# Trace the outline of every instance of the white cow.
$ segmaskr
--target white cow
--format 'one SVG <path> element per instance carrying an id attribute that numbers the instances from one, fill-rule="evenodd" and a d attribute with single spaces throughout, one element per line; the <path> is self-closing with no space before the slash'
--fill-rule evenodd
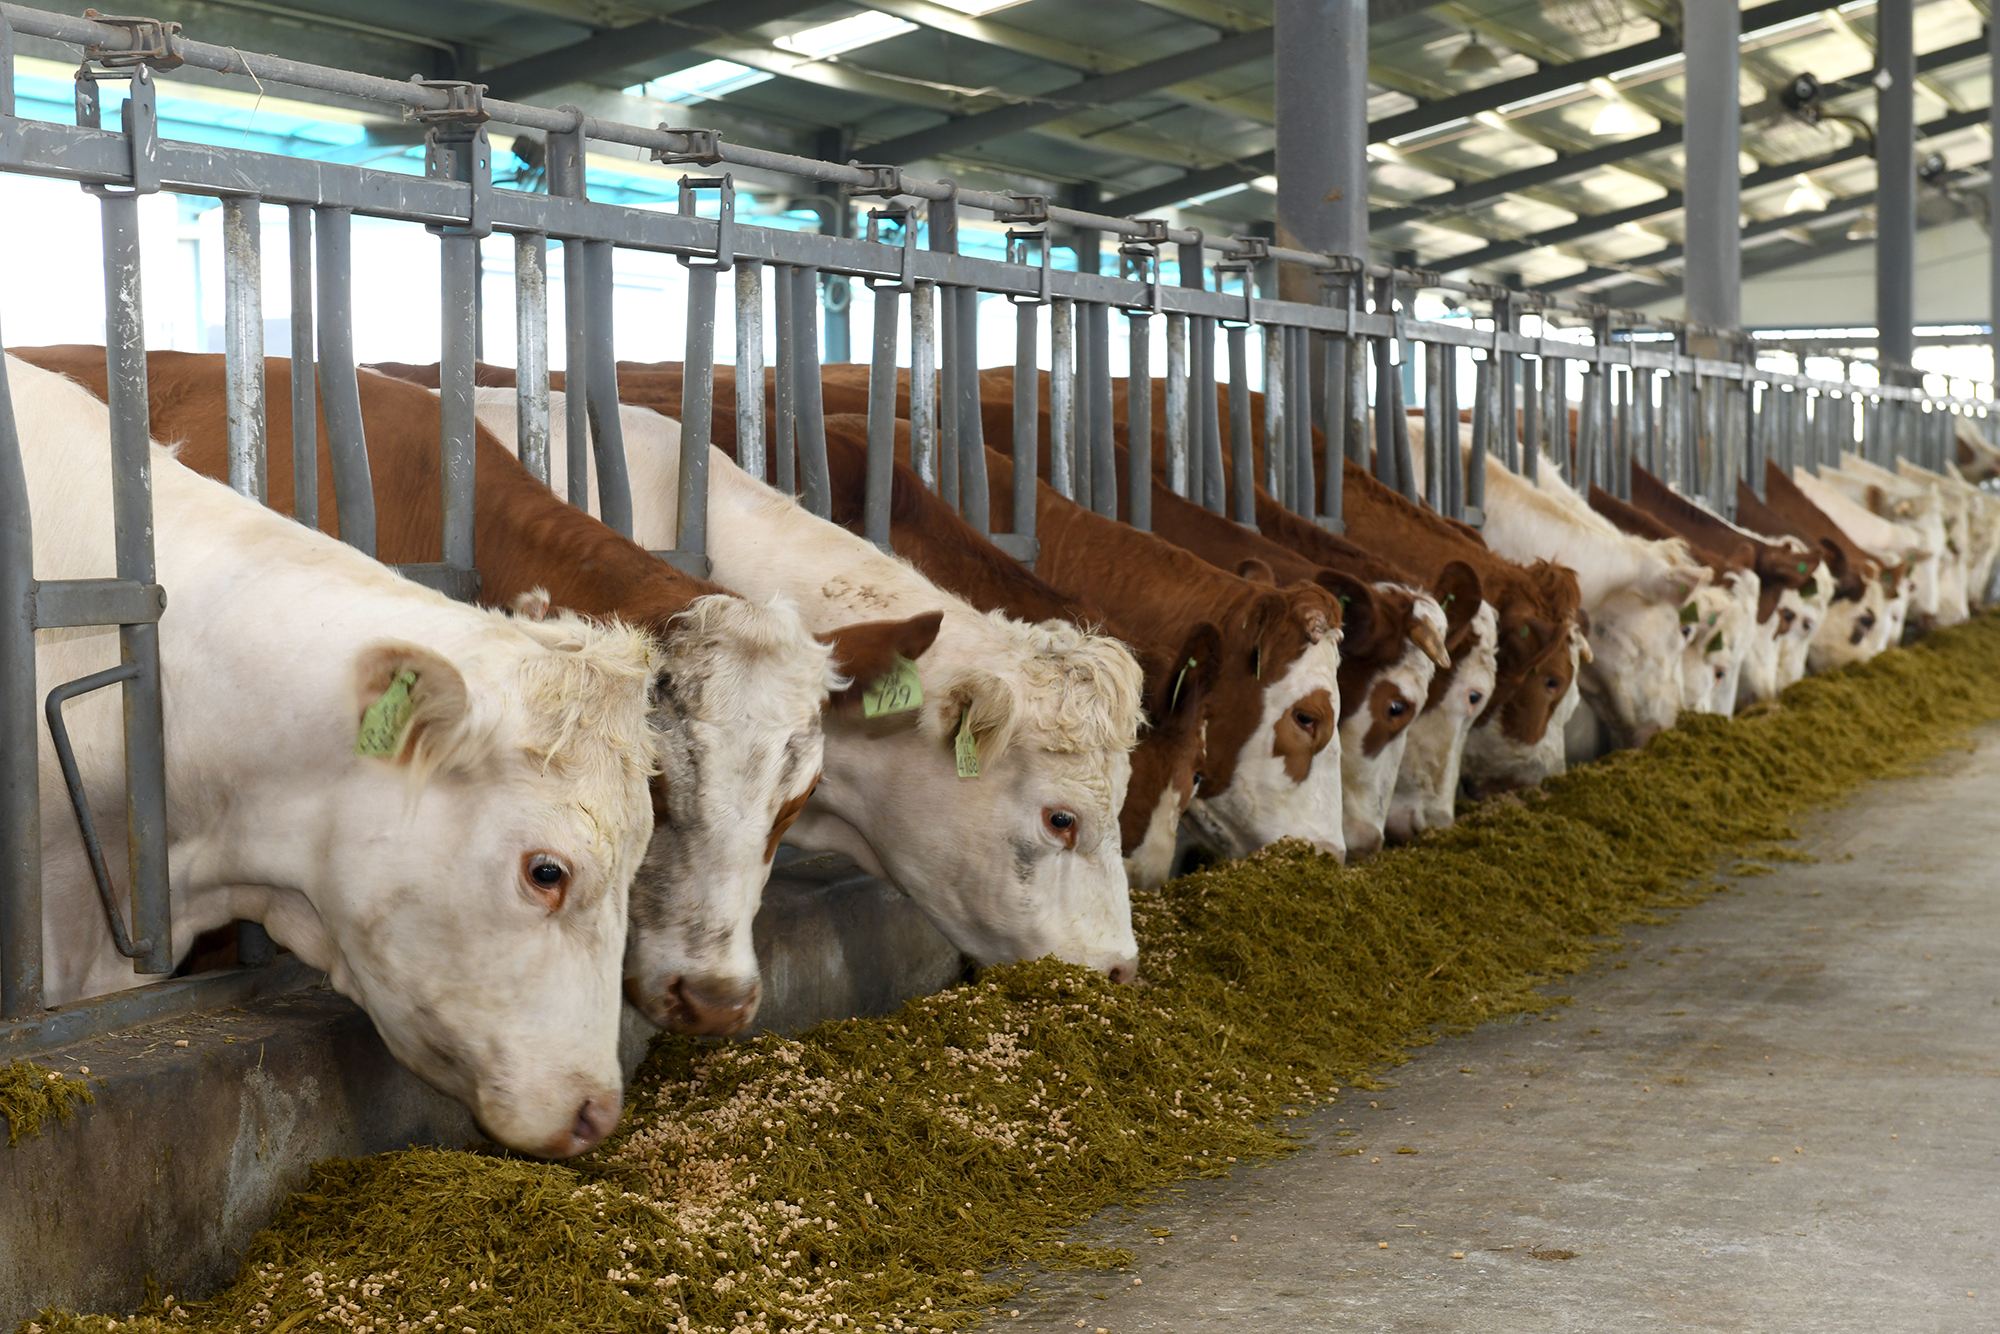
<path id="1" fill-rule="evenodd" d="M 2000 560 L 2000 499 L 1966 482 L 1957 475 L 1933 473 L 1905 459 L 1897 459 L 1899 475 L 1933 483 L 1963 517 L 1957 530 L 1967 569 L 1968 599 L 1974 605 L 1984 605 L 1991 600 L 1991 586 L 1996 560 Z"/>
<path id="2" fill-rule="evenodd" d="M 619 1118 L 618 995 L 630 884 L 653 824 L 647 785 L 656 747 L 646 719 L 652 648 L 639 632 L 562 618 L 539 624 L 462 606 L 183 467 L 156 445 L 151 460 L 158 579 L 170 598 L 158 629 L 164 700 L 168 853 L 176 956 L 203 930 L 252 919 L 367 1010 L 393 1054 L 425 1079 L 466 1103 L 493 1138 L 520 1151 L 563 1157 L 597 1144 Z M 36 575 L 45 580 L 114 575 L 108 409 L 78 384 L 7 357 L 33 515 Z M 40 756 L 46 996 L 54 1004 L 135 985 L 140 980 L 112 947 L 56 757 L 45 735 Z M 123 754 L 117 689 L 75 700 L 65 715 L 95 820 L 113 867 L 124 865 Z M 37 686 L 43 691 L 119 662 L 116 629 L 71 629 L 37 635 Z M 358 730 L 374 708 L 387 755 L 357 754 Z"/>
<path id="3" fill-rule="evenodd" d="M 1456 652 L 1450 677 L 1442 690 L 1434 689 L 1421 714 L 1405 733 L 1407 741 L 1387 819 L 1387 830 L 1397 841 L 1407 841 L 1422 831 L 1452 826 L 1465 748 L 1475 725 L 1489 702 L 1497 674 L 1497 613 L 1491 603 L 1482 602 L 1472 621 L 1468 642 Z"/>
<path id="4" fill-rule="evenodd" d="M 954 945 L 984 964 L 1052 954 L 1126 979 L 1136 974 L 1136 952 L 1118 825 L 1139 718 L 1140 669 L 1124 646 L 1065 624 L 1029 625 L 977 611 L 863 539 L 806 512 L 794 500 L 743 474 L 723 452 L 711 450 L 707 541 L 715 581 L 746 598 L 789 597 L 814 629 L 939 611 L 943 626 L 920 663 L 921 707 L 870 719 L 842 713 L 827 721 L 824 776 L 786 840 L 805 849 L 841 851 L 912 896 Z M 633 498 L 636 541 L 652 550 L 676 544 L 679 425 L 645 408 L 620 407 Z M 478 396 L 479 421 L 514 448 L 514 390 L 485 389 Z M 563 398 L 552 393 L 552 487 L 566 489 Z"/>
<path id="5" fill-rule="evenodd" d="M 1507 470 L 1498 460 L 1488 457 L 1484 538 L 1494 550 L 1514 560 L 1549 559 L 1576 570 L 1589 623 L 1588 638 L 1591 658 L 1576 676 L 1583 695 L 1620 745 L 1639 746 L 1675 722 L 1682 706 L 1680 609 L 1710 577 L 1680 540 L 1652 542 L 1625 534 L 1594 511 L 1556 476 L 1553 462 L 1543 459 L 1539 486 Z"/>
<path id="6" fill-rule="evenodd" d="M 1893 571 L 1900 567 L 1894 590 L 1885 592 L 1885 609 L 1861 644 L 1869 657 L 1901 642 L 1904 623 L 1911 613 L 1934 618 L 1938 607 L 1938 563 L 1924 536 L 1915 530 L 1875 514 L 1843 493 L 1839 487 L 1800 469 L 1792 477 L 1802 493 L 1857 546 Z"/>
<path id="7" fill-rule="evenodd" d="M 1849 454 L 1838 469 L 1824 469 L 1818 476 L 1798 470 L 1818 484 L 1831 488 L 1868 513 L 1895 526 L 1901 538 L 1922 555 L 1909 560 L 1911 575 L 1911 616 L 1923 627 L 1960 623 L 1969 616 L 1964 565 L 1958 547 L 1953 543 L 1944 501 L 1933 487 L 1906 479 Z"/>

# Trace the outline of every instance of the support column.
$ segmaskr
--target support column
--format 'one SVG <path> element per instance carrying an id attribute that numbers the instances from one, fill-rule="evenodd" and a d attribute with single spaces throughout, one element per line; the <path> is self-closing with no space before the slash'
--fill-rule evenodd
<path id="1" fill-rule="evenodd" d="M 1732 329 L 1741 325 L 1740 170 L 1741 119 L 1738 98 L 1741 20 L 1736 0 L 1685 0 L 1683 41 L 1686 62 L 1685 181 L 1686 213 L 1685 309 L 1690 322 Z"/>
<path id="2" fill-rule="evenodd" d="M 1907 375 L 1892 375 L 1892 368 L 1909 367 L 1914 354 L 1914 243 L 1916 223 L 1915 131 L 1913 94 L 1915 70 L 1911 0 L 1882 0 L 1877 15 L 1878 71 L 1887 76 L 1886 87 L 1878 82 L 1876 143 L 1877 171 L 1876 314 L 1878 349 L 1886 383 L 1907 383 Z"/>
<path id="3" fill-rule="evenodd" d="M 1282 246 L 1366 257 L 1368 237 L 1367 85 L 1368 11 L 1366 0 L 1275 0 L 1275 45 L 1278 200 L 1278 240 Z M 1279 282 L 1287 299 L 1312 301 L 1318 296 L 1311 273 L 1287 264 Z"/>
<path id="4" fill-rule="evenodd" d="M 1989 228 L 1990 233 L 1989 276 L 1989 317 L 1993 350 L 1994 380 L 2000 384 L 2000 229 Z M 2000 170 L 1992 170 L 1989 183 L 1990 218 L 2000 218 Z M 2000 23 L 1988 23 L 1989 50 L 1993 69 L 2000 69 Z M 1992 99 L 1990 126 L 1991 143 L 2000 144 L 2000 99 Z M 1995 426 L 1994 421 L 1989 417 L 1986 427 L 1990 438 Z"/>

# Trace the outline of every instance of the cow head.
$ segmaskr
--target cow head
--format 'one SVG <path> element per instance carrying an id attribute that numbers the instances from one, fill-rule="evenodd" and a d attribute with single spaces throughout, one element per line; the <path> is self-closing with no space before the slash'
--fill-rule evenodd
<path id="1" fill-rule="evenodd" d="M 1452 826 L 1465 747 L 1475 724 L 1488 707 L 1496 679 L 1498 624 L 1496 610 L 1481 600 L 1463 629 L 1447 640 L 1453 667 L 1438 672 L 1424 710 L 1410 728 L 1385 829 L 1392 842 L 1407 842 L 1423 831 Z M 1457 598 L 1442 603 L 1449 621 Z"/>
<path id="2" fill-rule="evenodd" d="M 1701 588 L 1680 610 L 1680 625 L 1683 643 L 1681 658 L 1683 712 L 1729 714 L 1734 712 L 1738 683 L 1749 644 L 1755 601 L 1745 604 L 1744 589 L 1755 599 L 1755 577 L 1746 572 L 1726 574 L 1722 583 Z"/>
<path id="3" fill-rule="evenodd" d="M 777 845 L 810 796 L 823 762 L 822 708 L 835 690 L 837 704 L 891 667 L 897 654 L 914 660 L 936 636 L 937 616 L 853 625 L 816 638 L 786 601 L 763 606 L 730 596 L 699 597 L 670 622 L 661 644 L 666 661 L 655 683 L 654 717 L 662 737 L 661 770 L 654 783 L 655 831 L 634 889 L 625 974 L 625 994 L 652 1022 L 675 1032 L 714 1035 L 738 1033 L 754 1019 L 761 990 L 752 929 Z"/>
<path id="4" fill-rule="evenodd" d="M 1215 625 L 1203 621 L 1189 633 L 1176 656 L 1146 664 L 1146 720 L 1139 747 L 1133 753 L 1132 774 L 1120 820 L 1122 848 L 1128 880 L 1133 889 L 1157 889 L 1170 874 L 1180 820 L 1204 778 L 1206 701 L 1221 669 L 1222 637 Z"/>
<path id="5" fill-rule="evenodd" d="M 1682 709 L 1684 687 L 1681 664 L 1683 646 L 1681 610 L 1710 579 L 1710 570 L 1688 561 L 1653 560 L 1642 576 L 1608 594 L 1590 610 L 1589 657 L 1578 679 L 1584 697 L 1621 746 L 1639 747 L 1674 723 Z M 1664 548 L 1684 547 L 1676 541 L 1654 544 Z"/>
<path id="6" fill-rule="evenodd" d="M 1226 857 L 1241 857 L 1279 838 L 1299 837 L 1336 856 L 1343 856 L 1338 727 L 1341 606 L 1329 592 L 1315 585 L 1300 584 L 1247 597 L 1224 626 L 1223 668 L 1212 691 L 1208 735 L 1208 777 L 1188 811 L 1189 825 L 1208 848 Z"/>
<path id="7" fill-rule="evenodd" d="M 1349 858 L 1371 856 L 1382 846 L 1389 809 L 1405 749 L 1408 728 L 1418 720 L 1437 672 L 1451 667 L 1445 644 L 1450 628 L 1437 602 L 1421 590 L 1388 583 L 1367 585 L 1335 571 L 1321 571 L 1320 581 L 1341 599 L 1345 618 L 1342 644 L 1340 729 L 1344 836 Z"/>
<path id="8" fill-rule="evenodd" d="M 627 926 L 628 890 L 652 825 L 646 789 L 656 747 L 646 716 L 647 682 L 656 660 L 640 631 L 561 620 L 518 624 L 452 656 L 408 643 L 379 643 L 362 651 L 352 666 L 348 746 L 340 776 L 313 794 L 329 820 L 315 853 L 323 882 L 281 895 L 265 919 L 273 934 L 366 1009 L 392 1054 L 427 1081 L 465 1103 L 493 1139 L 524 1152 L 564 1158 L 597 1144 L 619 1119 L 622 1079 L 617 1057 L 618 976 Z"/>
<path id="9" fill-rule="evenodd" d="M 954 945 L 983 965 L 1053 955 L 1124 980 L 1136 976 L 1136 952 L 1119 826 L 1139 724 L 1141 672 L 1129 650 L 1115 641 L 1054 620 L 1030 626 L 993 612 L 973 627 L 958 621 L 922 663 L 920 708 L 868 718 L 845 710 L 828 722 L 844 739 L 828 751 L 827 776 L 799 822 L 800 838 L 816 847 L 841 849 L 909 894 Z"/>

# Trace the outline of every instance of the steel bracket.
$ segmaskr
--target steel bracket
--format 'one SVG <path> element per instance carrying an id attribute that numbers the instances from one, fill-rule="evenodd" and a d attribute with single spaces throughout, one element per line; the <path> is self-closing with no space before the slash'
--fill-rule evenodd
<path id="1" fill-rule="evenodd" d="M 185 61 L 177 46 L 182 24 L 140 16 L 118 16 L 101 14 L 93 9 L 86 9 L 82 17 L 104 26 L 125 29 L 132 44 L 131 49 L 111 52 L 100 45 L 91 45 L 83 53 L 83 60 L 110 69 L 127 69 L 142 65 L 158 71 L 167 71 L 180 67 Z"/>
<path id="2" fill-rule="evenodd" d="M 160 190 L 156 88 L 150 67 L 141 63 L 127 72 L 98 72 L 84 62 L 75 73 L 75 106 L 78 125 L 98 130 L 102 122 L 102 101 L 97 85 L 104 79 L 130 79 L 129 95 L 122 114 L 124 133 L 130 147 L 131 178 L 128 184 L 118 186 L 86 184 L 81 189 L 96 197 L 151 194 Z"/>
<path id="3" fill-rule="evenodd" d="M 695 217 L 695 194 L 702 190 L 718 191 L 719 203 L 715 251 L 712 259 L 701 260 L 688 256 L 677 256 L 678 262 L 688 269 L 705 269 L 721 272 L 731 271 L 734 263 L 734 199 L 733 174 L 726 173 L 720 177 L 700 178 L 684 176 L 679 180 L 678 211 L 684 217 Z"/>
<path id="4" fill-rule="evenodd" d="M 1166 244 L 1169 240 L 1167 219 L 1154 217 L 1133 219 L 1143 230 L 1136 234 L 1127 236 L 1128 243 L 1149 245 L 1155 247 Z"/>
<path id="5" fill-rule="evenodd" d="M 1049 223 L 1049 199 L 1045 196 L 1008 192 L 1008 198 L 1015 202 L 1015 207 L 1005 210 L 994 210 L 994 221 L 1021 226 L 1037 226 Z"/>
<path id="6" fill-rule="evenodd" d="M 887 208 L 870 210 L 867 216 L 866 239 L 873 244 L 882 244 L 879 235 L 879 226 L 883 221 L 894 222 L 901 227 L 900 264 L 898 278 L 893 282 L 879 282 L 864 275 L 863 280 L 871 290 L 894 290 L 906 293 L 914 289 L 913 255 L 916 229 L 913 209 L 906 206 L 892 206 Z"/>
<path id="7" fill-rule="evenodd" d="M 162 586 L 109 578 L 38 581 L 33 592 L 33 621 L 36 629 L 47 629 L 138 624 L 158 622 L 168 600 Z"/>
<path id="8" fill-rule="evenodd" d="M 847 167 L 869 174 L 871 180 L 867 185 L 847 186 L 845 192 L 854 197 L 876 197 L 891 198 L 909 193 L 905 190 L 900 166 L 885 164 L 864 164 L 856 160 L 849 160 Z"/>
<path id="9" fill-rule="evenodd" d="M 1006 234 L 1006 253 L 1008 262 L 1025 266 L 1030 245 L 1037 246 L 1040 260 L 1039 290 L 1036 296 L 1024 299 L 1010 293 L 1006 296 L 1010 303 L 1018 305 L 1047 305 L 1051 298 L 1051 284 L 1049 268 L 1049 235 L 1046 227 L 1038 230 L 1009 230 Z"/>
<path id="10" fill-rule="evenodd" d="M 464 126 L 468 135 L 470 126 L 488 121 L 491 117 L 484 107 L 483 100 L 486 89 L 484 84 L 462 80 L 429 80 L 413 75 L 409 82 L 423 89 L 447 93 L 448 105 L 442 108 L 404 107 L 403 114 L 404 120 L 443 126 Z"/>
<path id="11" fill-rule="evenodd" d="M 653 160 L 670 165 L 716 165 L 723 160 L 721 135 L 717 130 L 703 128 L 673 127 L 663 123 L 657 126 L 658 131 L 677 140 L 673 146 L 656 148 L 651 153 Z"/>
<path id="12" fill-rule="evenodd" d="M 1118 247 L 1121 280 L 1135 276 L 1147 286 L 1146 298 L 1142 303 L 1126 305 L 1124 309 L 1152 314 L 1160 311 L 1160 262 L 1157 241 L 1142 239 L 1129 239 Z"/>
<path id="13" fill-rule="evenodd" d="M 439 109 L 405 108 L 404 119 L 426 125 L 426 175 L 429 179 L 466 182 L 471 189 L 467 223 L 462 227 L 437 225 L 426 228 L 436 235 L 460 235 L 483 239 L 492 232 L 490 200 L 492 185 L 490 140 L 485 125 L 491 118 L 483 104 L 485 85 L 462 80 L 429 80 L 413 77 L 411 82 L 423 88 L 446 92 L 450 105 Z"/>

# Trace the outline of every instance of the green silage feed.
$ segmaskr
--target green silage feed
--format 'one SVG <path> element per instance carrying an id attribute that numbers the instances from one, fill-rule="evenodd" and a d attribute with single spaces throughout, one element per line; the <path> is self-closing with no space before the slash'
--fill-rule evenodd
<path id="1" fill-rule="evenodd" d="M 95 1099 L 83 1080 L 66 1078 L 62 1073 L 16 1058 L 0 1068 L 0 1116 L 6 1119 L 8 1149 L 16 1148 L 22 1140 L 36 1138 L 41 1134 L 45 1120 L 52 1118 L 59 1124 L 68 1124 L 78 1103 L 94 1103 Z"/>
<path id="2" fill-rule="evenodd" d="M 1351 869 L 1295 844 L 1188 876 L 1134 902 L 1147 984 L 1116 988 L 1088 971 L 1047 961 L 1001 967 L 885 1018 L 828 1023 L 801 1035 L 726 1044 L 660 1037 L 632 1085 L 622 1129 L 594 1154 L 560 1166 L 477 1153 L 422 1149 L 322 1164 L 251 1247 L 234 1286 L 203 1302 L 162 1299 L 116 1328 L 272 1331 L 690 1331 L 949 1330 L 971 1323 L 1009 1291 L 985 1277 L 1019 1262 L 1116 1266 L 1130 1255 L 1064 1243 L 1065 1231 L 1106 1206 L 1289 1147 L 1285 1119 L 1395 1063 L 1439 1033 L 1551 1004 L 1539 988 L 1579 968 L 1625 924 L 1701 898 L 1735 858 L 1785 859 L 1794 819 L 1876 777 L 1908 771 L 2000 714 L 2000 616 L 1989 615 L 1863 666 L 1804 681 L 1751 718 L 1692 717 L 1648 745 L 1467 813 L 1458 826 Z M 110 1329 L 107 1318 L 47 1313 L 28 1330 Z"/>

